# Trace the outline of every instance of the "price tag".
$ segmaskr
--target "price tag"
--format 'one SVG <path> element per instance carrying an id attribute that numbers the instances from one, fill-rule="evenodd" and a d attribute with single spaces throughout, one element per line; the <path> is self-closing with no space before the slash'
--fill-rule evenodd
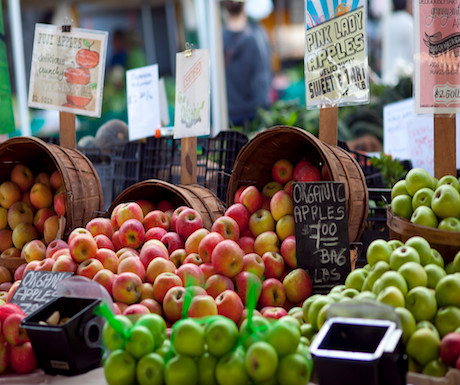
<path id="1" fill-rule="evenodd" d="M 295 222 L 296 252 L 298 266 L 307 270 L 312 282 L 313 291 L 319 293 L 328 293 L 332 287 L 345 282 L 346 277 L 351 270 L 348 231 L 348 218 L 346 206 L 345 185 L 339 182 L 298 182 L 293 184 L 294 218 Z"/>

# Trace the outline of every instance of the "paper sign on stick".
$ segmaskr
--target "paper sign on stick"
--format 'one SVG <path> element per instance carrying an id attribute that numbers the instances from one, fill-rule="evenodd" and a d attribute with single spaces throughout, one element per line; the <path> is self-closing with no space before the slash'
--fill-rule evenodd
<path id="1" fill-rule="evenodd" d="M 104 79 L 107 41 L 108 32 L 74 28 L 69 32 L 62 32 L 62 27 L 53 25 L 41 24 L 36 24 L 35 31 L 29 91 L 29 106 L 42 109 L 52 109 L 82 115 L 97 117 L 101 116 L 102 98 Z"/>
<path id="2" fill-rule="evenodd" d="M 415 108 L 417 113 L 430 113 L 445 114 L 456 113 L 460 111 L 460 66 L 459 62 L 460 46 L 460 6 L 458 0 L 435 1 L 418 1 L 414 1 L 416 31 L 415 80 L 414 84 L 416 100 Z"/>
<path id="3" fill-rule="evenodd" d="M 174 138 L 182 138 L 209 135 L 210 131 L 210 62 L 208 49 L 200 49 L 191 51 L 181 52 L 176 54 L 176 92 L 175 107 Z"/>
<path id="4" fill-rule="evenodd" d="M 329 105 L 344 105 L 368 103 L 369 99 L 366 24 L 367 15 L 366 0 L 341 1 L 339 5 L 336 0 L 305 0 L 305 9 L 306 39 L 304 63 L 307 108 L 316 108 Z"/>
<path id="5" fill-rule="evenodd" d="M 161 127 L 160 112 L 159 83 L 159 78 L 158 65 L 153 65 L 140 68 L 133 69 L 126 72 L 127 92 L 128 119 L 129 131 L 129 137 L 130 141 L 139 139 L 154 135 L 156 129 Z"/>

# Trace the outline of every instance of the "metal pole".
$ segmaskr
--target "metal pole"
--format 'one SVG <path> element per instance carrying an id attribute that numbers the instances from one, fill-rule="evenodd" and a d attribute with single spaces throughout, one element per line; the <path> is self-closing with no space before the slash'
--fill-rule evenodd
<path id="1" fill-rule="evenodd" d="M 153 23 L 151 7 L 150 3 L 145 0 L 142 2 L 141 9 L 142 25 L 143 33 L 144 47 L 148 64 L 154 64 L 157 62 L 154 35 Z"/>
<path id="2" fill-rule="evenodd" d="M 10 27 L 12 39 L 12 45 L 14 65 L 14 70 L 16 89 L 21 129 L 21 134 L 24 136 L 31 136 L 31 131 L 29 115 L 27 89 L 23 39 L 21 15 L 20 4 L 20 0 L 8 0 L 8 10 L 10 22 Z"/>

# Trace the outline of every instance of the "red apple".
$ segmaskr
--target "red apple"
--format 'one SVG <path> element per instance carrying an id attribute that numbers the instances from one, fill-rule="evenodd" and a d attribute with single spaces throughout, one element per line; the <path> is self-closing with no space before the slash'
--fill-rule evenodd
<path id="1" fill-rule="evenodd" d="M 76 263 L 70 255 L 61 255 L 56 258 L 56 259 L 52 267 L 52 271 L 57 272 L 68 272 L 75 273 L 77 269 L 77 265 Z"/>
<path id="2" fill-rule="evenodd" d="M 279 253 L 268 251 L 263 254 L 261 258 L 264 263 L 265 269 L 264 274 L 265 278 L 280 278 L 284 270 L 285 265 L 282 257 Z"/>
<path id="3" fill-rule="evenodd" d="M 253 252 L 251 253 L 245 254 L 243 258 L 243 271 L 247 271 L 252 273 L 262 279 L 264 275 L 265 269 L 265 265 L 263 260 L 262 257 L 257 254 Z"/>
<path id="4" fill-rule="evenodd" d="M 117 274 L 120 274 L 124 272 L 131 272 L 139 276 L 142 281 L 144 281 L 146 271 L 144 266 L 139 257 L 135 256 L 131 256 L 129 257 L 122 259 L 124 260 L 119 261 L 117 272 Z"/>
<path id="5" fill-rule="evenodd" d="M 125 315 L 135 315 L 150 314 L 150 311 L 148 307 L 143 304 L 137 303 L 136 304 L 132 304 L 127 306 L 124 310 L 122 314 Z"/>
<path id="6" fill-rule="evenodd" d="M 175 273 L 176 267 L 172 261 L 162 258 L 154 258 L 148 265 L 146 272 L 146 280 L 153 284 L 157 276 L 164 272 Z"/>
<path id="7" fill-rule="evenodd" d="M 294 304 L 300 303 L 310 296 L 312 291 L 312 283 L 310 278 L 307 272 L 304 269 L 298 268 L 289 273 L 283 280 L 283 284 L 285 288 L 287 301 L 288 300 Z"/>
<path id="8" fill-rule="evenodd" d="M 119 264 L 118 258 L 116 254 L 113 250 L 104 248 L 102 248 L 97 250 L 95 257 L 97 259 L 101 262 L 104 268 L 116 273 L 118 269 L 118 262 Z"/>
<path id="9" fill-rule="evenodd" d="M 203 263 L 199 265 L 199 266 L 203 273 L 205 278 L 205 281 L 211 276 L 215 274 L 216 274 L 216 272 L 212 264 L 210 263 Z"/>
<path id="10" fill-rule="evenodd" d="M 192 318 L 200 318 L 204 317 L 215 316 L 219 313 L 215 302 L 213 297 L 206 295 L 199 295 L 192 297 L 192 300 L 188 309 L 188 316 Z"/>
<path id="11" fill-rule="evenodd" d="M 236 191 L 234 195 L 234 203 L 241 203 L 241 193 L 249 186 L 247 185 L 242 185 L 244 186 L 240 186 Z"/>
<path id="12" fill-rule="evenodd" d="M 306 160 L 303 160 L 298 163 L 294 169 L 293 176 L 293 180 L 300 182 L 310 182 L 321 181 L 321 174 L 319 169 L 310 162 Z"/>
<path id="13" fill-rule="evenodd" d="M 155 209 L 155 205 L 150 200 L 144 199 L 138 199 L 134 201 L 141 207 L 143 213 L 144 219 L 149 212 Z"/>
<path id="14" fill-rule="evenodd" d="M 59 170 L 55 170 L 50 176 L 50 183 L 53 190 L 56 191 L 63 186 L 63 180 L 61 174 Z"/>
<path id="15" fill-rule="evenodd" d="M 154 295 L 154 299 L 162 304 L 167 292 L 173 287 L 178 286 L 183 286 L 182 281 L 180 277 L 173 273 L 166 272 L 158 275 L 155 280 L 153 284 Z"/>
<path id="16" fill-rule="evenodd" d="M 29 167 L 23 164 L 17 164 L 11 169 L 10 176 L 10 180 L 16 184 L 19 188 L 21 192 L 29 191 L 34 182 L 34 177 L 32 172 Z"/>
<path id="17" fill-rule="evenodd" d="M 167 232 L 168 231 L 161 227 L 153 227 L 146 231 L 145 235 L 145 239 L 146 243 L 148 240 L 154 239 L 161 240 L 162 238 Z"/>
<path id="18" fill-rule="evenodd" d="M 139 220 L 135 219 L 128 219 L 121 224 L 119 230 L 119 235 L 121 243 L 124 247 L 131 247 L 135 249 L 140 248 L 144 242 L 145 238 L 145 232 L 143 224 Z"/>
<path id="19" fill-rule="evenodd" d="M 198 251 L 200 257 L 203 263 L 207 263 L 211 262 L 211 258 L 212 252 L 217 244 L 224 240 L 224 237 L 218 232 L 213 231 L 203 237 L 199 244 Z"/>
<path id="20" fill-rule="evenodd" d="M 283 188 L 283 192 L 284 191 L 289 194 L 289 196 L 293 197 L 292 196 L 292 186 L 295 181 L 293 180 L 291 180 L 285 184 Z"/>
<path id="21" fill-rule="evenodd" d="M 40 260 L 35 269 L 35 271 L 53 271 L 53 269 L 55 261 L 53 258 L 47 258 L 42 260 Z"/>
<path id="22" fill-rule="evenodd" d="M 166 212 L 172 210 L 176 209 L 175 208 L 174 204 L 169 201 L 165 200 L 162 200 L 157 202 L 157 209 L 162 210 L 160 211 Z"/>
<path id="23" fill-rule="evenodd" d="M 14 275 L 14 281 L 17 281 L 22 279 L 24 272 L 25 269 L 27 265 L 27 263 L 23 263 L 15 270 Z"/>
<path id="24" fill-rule="evenodd" d="M 54 240 L 47 245 L 46 250 L 45 257 L 47 258 L 51 258 L 56 251 L 63 249 L 69 249 L 69 247 L 68 243 L 60 239 L 56 239 L 58 240 Z"/>
<path id="25" fill-rule="evenodd" d="M 76 274 L 82 276 L 92 279 L 96 274 L 98 272 L 104 268 L 101 262 L 98 260 L 94 258 L 90 258 L 90 259 L 85 260 L 78 265 L 77 269 Z"/>
<path id="26" fill-rule="evenodd" d="M 180 267 L 183 263 L 185 259 L 187 256 L 186 250 L 182 248 L 174 250 L 171 254 L 170 253 L 169 259 L 175 264 L 176 268 Z"/>
<path id="27" fill-rule="evenodd" d="M 282 190 L 274 195 L 271 199 L 270 204 L 270 211 L 275 221 L 279 221 L 281 217 L 289 214 L 292 215 L 293 213 L 293 198 L 289 194 Z"/>
<path id="28" fill-rule="evenodd" d="M 253 237 L 256 237 L 262 233 L 266 231 L 275 231 L 276 223 L 270 211 L 265 209 L 260 209 L 253 213 L 252 213 L 249 219 L 249 228 Z"/>
<path id="29" fill-rule="evenodd" d="M 235 203 L 230 206 L 227 209 L 224 215 L 230 217 L 236 221 L 239 227 L 240 232 L 247 228 L 250 214 L 248 210 L 246 208 L 242 203 Z"/>
<path id="30" fill-rule="evenodd" d="M 203 227 L 203 222 L 201 216 L 198 211 L 191 208 L 187 208 L 182 211 L 178 216 L 176 222 L 176 231 L 183 240 L 187 240 L 188 237 L 195 231 Z"/>
<path id="31" fill-rule="evenodd" d="M 243 260 L 244 252 L 234 240 L 226 239 L 219 243 L 214 249 L 212 253 L 211 260 L 214 267 L 217 273 L 222 274 L 231 278 L 235 276 L 242 270 L 243 264 Z"/>
<path id="32" fill-rule="evenodd" d="M 184 246 L 184 242 L 182 238 L 178 233 L 174 232 L 168 232 L 161 238 L 161 242 L 165 245 L 170 255 L 171 253 L 178 249 L 183 249 L 185 245 Z"/>
<path id="33" fill-rule="evenodd" d="M 191 263 L 187 263 L 180 266 L 176 271 L 177 276 L 179 276 L 181 280 L 183 286 L 195 285 L 200 286 L 204 286 L 205 282 L 204 275 L 200 268 L 196 265 Z"/>
<path id="34" fill-rule="evenodd" d="M 211 276 L 207 279 L 204 287 L 207 293 L 208 294 L 215 298 L 221 293 L 226 290 L 234 290 L 234 285 L 233 281 L 229 278 L 220 274 L 216 274 Z"/>
<path id="35" fill-rule="evenodd" d="M 159 244 L 152 240 L 147 243 L 145 243 L 140 252 L 139 258 L 146 269 L 152 261 L 157 258 L 161 258 L 166 260 L 170 259 L 169 258 L 168 252 Z"/>
<path id="36" fill-rule="evenodd" d="M 12 313 L 6 317 L 2 325 L 2 332 L 5 339 L 10 345 L 14 346 L 21 345 L 29 340 L 28 338 L 27 331 L 20 326 L 21 322 L 25 317 L 22 313 Z"/>
<path id="37" fill-rule="evenodd" d="M 442 362 L 446 365 L 450 367 L 455 367 L 457 361 L 460 356 L 460 333 L 456 332 L 450 332 L 444 336 L 441 340 L 439 347 L 439 352 Z"/>
<path id="38" fill-rule="evenodd" d="M 260 311 L 263 317 L 271 319 L 279 319 L 287 315 L 287 311 L 284 308 L 280 307 L 269 306 L 262 308 L 261 311 Z"/>
<path id="39" fill-rule="evenodd" d="M 176 232 L 176 226 L 177 218 L 183 210 L 190 208 L 187 206 L 178 206 L 173 212 L 171 218 L 171 231 Z"/>
<path id="40" fill-rule="evenodd" d="M 15 202 L 9 207 L 7 215 L 7 220 L 9 228 L 12 230 L 20 223 L 25 223 L 32 224 L 34 219 L 34 213 L 31 207 L 26 203 L 22 201 Z"/>
<path id="41" fill-rule="evenodd" d="M 282 307 L 286 300 L 286 296 L 284 287 L 282 283 L 278 280 L 274 278 L 270 278 L 265 280 L 262 284 L 262 291 L 259 300 L 260 306 L 263 307 L 269 306 Z"/>
<path id="42" fill-rule="evenodd" d="M 189 236 L 185 242 L 184 247 L 188 255 L 189 254 L 194 253 L 198 253 L 199 251 L 199 246 L 201 242 L 202 239 L 209 234 L 209 230 L 208 230 L 204 228 L 200 228 L 195 231 L 191 234 Z"/>
<path id="43" fill-rule="evenodd" d="M 251 236 L 241 236 L 241 234 L 240 233 L 240 237 L 238 241 L 237 241 L 239 245 L 243 250 L 245 253 L 246 254 L 254 252 L 254 246 L 255 238 Z"/>
<path id="44" fill-rule="evenodd" d="M 7 249 L 0 254 L 0 258 L 20 258 L 21 256 L 21 251 L 18 249 L 14 247 L 11 247 Z"/>
<path id="45" fill-rule="evenodd" d="M 261 192 L 257 188 L 256 186 L 249 186 L 242 191 L 240 198 L 240 202 L 246 207 L 250 214 L 251 214 L 260 209 L 262 205 L 263 199 Z"/>
<path id="46" fill-rule="evenodd" d="M 109 238 L 111 238 L 113 234 L 113 230 L 111 222 L 109 218 L 105 218 L 99 217 L 91 220 L 87 223 L 85 227 L 93 236 L 94 237 L 97 235 L 102 234 L 108 237 Z"/>
<path id="47" fill-rule="evenodd" d="M 242 316 L 244 306 L 242 301 L 238 294 L 232 290 L 225 290 L 216 297 L 215 302 L 218 310 L 218 314 L 226 317 L 232 320 L 237 324 L 238 324 Z"/>
<path id="48" fill-rule="evenodd" d="M 78 264 L 88 259 L 95 258 L 97 251 L 97 245 L 94 239 L 91 234 L 78 234 L 73 237 L 69 242 L 69 246 L 70 254 Z"/>
<path id="49" fill-rule="evenodd" d="M 116 219 L 115 223 L 116 227 L 115 228 L 113 220 L 112 222 L 112 227 L 117 230 L 119 229 L 122 224 L 126 221 L 130 219 L 136 219 L 142 223 L 143 221 L 143 214 L 142 209 L 137 203 L 133 202 L 128 202 L 119 204 L 120 207 L 116 210 Z"/>
<path id="50" fill-rule="evenodd" d="M 115 279 L 112 288 L 112 292 L 114 300 L 122 303 L 129 304 L 136 303 L 139 299 L 141 294 L 142 286 L 142 281 L 139 276 L 131 272 L 125 272 L 118 275 Z"/>
<path id="51" fill-rule="evenodd" d="M 163 317 L 163 312 L 162 305 L 157 301 L 152 298 L 145 298 L 141 300 L 140 303 L 141 304 L 145 306 L 149 309 L 150 313 L 157 314 Z"/>
<path id="52" fill-rule="evenodd" d="M 254 292 L 255 296 L 256 296 L 255 300 L 256 304 L 259 299 L 262 287 L 262 283 L 260 278 L 254 274 L 246 271 L 243 271 L 237 275 L 235 279 L 236 292 L 240 297 L 245 306 L 247 302 L 247 296 L 249 292 Z"/>
<path id="53" fill-rule="evenodd" d="M 283 258 L 286 265 L 292 268 L 297 268 L 296 249 L 296 241 L 295 236 L 288 236 L 287 238 L 282 241 L 280 248 L 280 253 Z"/>
<path id="54" fill-rule="evenodd" d="M 240 232 L 238 224 L 233 218 L 224 215 L 216 219 L 213 224 L 211 230 L 212 232 L 216 232 L 222 235 L 224 239 L 230 239 L 234 241 L 238 241 Z"/>
<path id="55" fill-rule="evenodd" d="M 103 286 L 106 289 L 110 296 L 112 296 L 112 290 L 113 284 L 115 280 L 115 274 L 111 271 L 107 269 L 104 268 L 96 273 L 92 279 L 96 282 Z"/>
<path id="56" fill-rule="evenodd" d="M 172 324 L 182 318 L 182 313 L 185 296 L 185 288 L 180 286 L 176 286 L 169 289 L 164 297 L 163 304 L 163 310 L 166 317 Z"/>
<path id="57" fill-rule="evenodd" d="M 192 254 L 186 255 L 188 256 L 184 259 L 183 264 L 191 263 L 196 265 L 199 266 L 203 263 L 203 262 L 200 257 L 199 254 L 195 253 L 190 253 Z"/>
<path id="58" fill-rule="evenodd" d="M 276 233 L 272 231 L 265 231 L 256 237 L 254 245 L 254 251 L 261 256 L 266 252 L 270 251 L 279 253 L 280 244 L 279 239 Z"/>
<path id="59" fill-rule="evenodd" d="M 143 223 L 145 230 L 146 231 L 152 228 L 156 227 L 160 227 L 168 231 L 170 230 L 170 220 L 168 216 L 162 211 L 157 209 L 157 210 L 150 211 L 144 218 Z"/>
<path id="60" fill-rule="evenodd" d="M 272 176 L 273 180 L 282 184 L 284 184 L 291 180 L 293 175 L 294 167 L 291 161 L 290 161 L 286 159 L 279 159 L 273 164 L 272 169 Z"/>
<path id="61" fill-rule="evenodd" d="M 37 361 L 34 353 L 33 348 L 30 342 L 25 342 L 24 344 L 16 346 L 11 346 L 9 353 L 9 362 L 11 367 L 15 373 L 20 374 L 26 374 L 32 372 L 37 366 Z"/>
<path id="62" fill-rule="evenodd" d="M 53 199 L 53 207 L 55 212 L 58 216 L 62 216 L 65 215 L 66 209 L 66 200 L 65 202 L 66 196 L 66 191 L 62 189 L 61 190 L 55 193 Z"/>

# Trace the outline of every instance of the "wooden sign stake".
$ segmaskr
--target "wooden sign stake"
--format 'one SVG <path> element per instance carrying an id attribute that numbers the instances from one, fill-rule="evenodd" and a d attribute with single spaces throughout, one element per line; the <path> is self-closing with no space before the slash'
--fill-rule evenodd
<path id="1" fill-rule="evenodd" d="M 451 115 L 443 114 L 434 114 L 434 169 L 435 177 L 438 179 L 445 175 L 452 175 L 456 176 L 456 119 L 455 114 Z"/>
<path id="2" fill-rule="evenodd" d="M 188 137 L 181 139 L 181 184 L 187 185 L 188 184 L 197 184 L 197 137 Z"/>
<path id="3" fill-rule="evenodd" d="M 68 148 L 76 148 L 76 139 L 75 118 L 75 114 L 61 111 L 60 114 L 60 146 Z"/>
<path id="4" fill-rule="evenodd" d="M 332 145 L 337 145 L 338 125 L 338 106 L 325 106 L 320 108 L 319 129 L 319 139 L 323 142 Z"/>

